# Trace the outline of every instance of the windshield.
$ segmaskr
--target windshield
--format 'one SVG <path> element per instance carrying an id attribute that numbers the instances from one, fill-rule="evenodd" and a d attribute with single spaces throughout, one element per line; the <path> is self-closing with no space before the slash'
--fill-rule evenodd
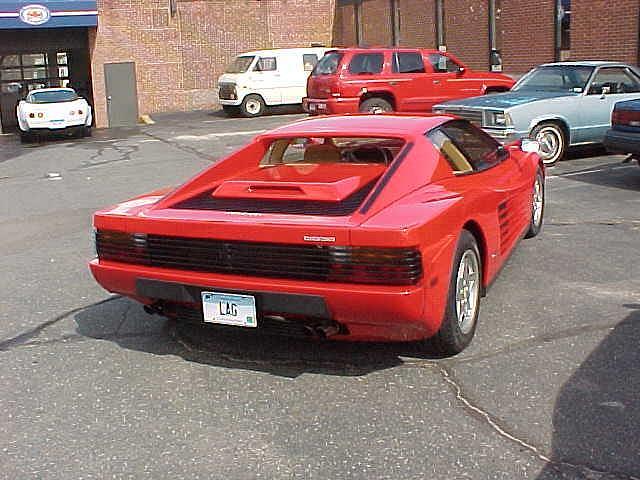
<path id="1" fill-rule="evenodd" d="M 27 102 L 37 104 L 55 103 L 62 102 L 66 102 L 73 101 L 79 98 L 75 91 L 69 90 L 53 90 L 53 91 L 31 92 L 27 97 Z"/>
<path id="2" fill-rule="evenodd" d="M 329 52 L 322 57 L 317 64 L 312 72 L 312 76 L 325 75 L 331 75 L 337 73 L 338 66 L 342 57 L 342 54 L 338 52 Z"/>
<path id="3" fill-rule="evenodd" d="M 560 65 L 556 66 L 543 66 L 534 69 L 519 80 L 511 91 L 519 91 L 530 90 L 560 92 L 575 92 L 579 93 L 577 89 L 584 91 L 586 84 L 594 69 L 593 67 L 583 66 L 575 66 Z"/>
<path id="4" fill-rule="evenodd" d="M 231 64 L 226 67 L 225 73 L 242 73 L 246 72 L 252 63 L 255 57 L 253 56 L 240 56 L 235 58 L 235 60 Z"/>

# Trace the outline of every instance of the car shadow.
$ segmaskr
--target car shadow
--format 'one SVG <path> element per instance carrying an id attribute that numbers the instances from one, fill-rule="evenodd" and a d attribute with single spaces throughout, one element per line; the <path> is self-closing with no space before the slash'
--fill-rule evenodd
<path id="1" fill-rule="evenodd" d="M 74 316 L 78 334 L 86 337 L 114 342 L 123 348 L 144 352 L 155 355 L 177 355 L 190 362 L 232 369 L 243 369 L 269 373 L 274 375 L 293 378 L 305 373 L 315 373 L 344 376 L 359 376 L 405 364 L 403 356 L 421 360 L 436 360 L 442 356 L 421 349 L 418 343 L 363 343 L 309 340 L 265 335 L 244 329 L 232 330 L 167 320 L 162 317 L 149 315 L 143 310 L 141 305 L 126 298 L 114 297 L 111 301 L 103 302 L 77 312 Z"/>
<path id="2" fill-rule="evenodd" d="M 594 167 L 587 168 L 557 175 L 573 181 L 581 182 L 600 186 L 630 190 L 640 191 L 640 167 L 636 162 L 623 164 L 621 160 Z"/>
<path id="3" fill-rule="evenodd" d="M 296 114 L 300 114 L 304 112 L 302 105 L 295 104 L 293 105 L 285 105 L 271 106 L 266 109 L 262 116 L 265 117 L 281 115 Z M 226 113 L 221 109 L 219 110 L 211 111 L 207 113 L 208 116 L 216 118 L 244 118 L 239 114 L 230 115 Z"/>
<path id="4" fill-rule="evenodd" d="M 628 304 L 624 306 L 632 311 L 618 324 L 578 368 L 561 389 L 555 403 L 553 419 L 553 433 L 551 461 L 538 476 L 536 480 L 549 480 L 559 478 L 558 471 L 577 466 L 582 476 L 570 478 L 593 478 L 586 468 L 611 474 L 611 478 L 633 478 L 640 470 L 640 304 Z"/>

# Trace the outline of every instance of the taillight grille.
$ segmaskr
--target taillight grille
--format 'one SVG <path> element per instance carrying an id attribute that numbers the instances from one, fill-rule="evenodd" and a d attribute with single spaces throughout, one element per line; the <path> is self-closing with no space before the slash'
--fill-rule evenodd
<path id="1" fill-rule="evenodd" d="M 193 238 L 138 234 L 99 230 L 96 234 L 96 249 L 100 260 L 111 261 L 172 269 L 241 275 L 347 283 L 405 285 L 416 284 L 422 277 L 422 265 L 420 251 L 414 248 L 386 248 L 280 244 L 268 243 L 227 241 Z"/>

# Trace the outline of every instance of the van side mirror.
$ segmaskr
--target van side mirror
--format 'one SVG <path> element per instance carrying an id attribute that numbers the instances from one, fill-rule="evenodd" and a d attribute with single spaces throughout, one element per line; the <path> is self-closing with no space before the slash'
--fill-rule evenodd
<path id="1" fill-rule="evenodd" d="M 465 70 L 465 68 L 460 66 L 457 71 L 456 73 L 460 76 L 464 74 Z"/>

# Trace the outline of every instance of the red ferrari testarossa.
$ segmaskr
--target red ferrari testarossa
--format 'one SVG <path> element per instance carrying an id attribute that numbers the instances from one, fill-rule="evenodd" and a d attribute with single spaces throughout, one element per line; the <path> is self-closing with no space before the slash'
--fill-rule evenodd
<path id="1" fill-rule="evenodd" d="M 469 122 L 448 116 L 356 115 L 306 119 L 265 133 L 174 190 L 155 191 L 94 214 L 97 255 L 89 267 L 101 286 L 144 303 L 146 311 L 184 320 L 290 335 L 306 335 L 350 340 L 403 341 L 428 339 L 445 354 L 455 354 L 467 346 L 474 335 L 481 297 L 522 236 L 535 236 L 541 229 L 544 206 L 544 169 L 533 142 L 504 147 Z"/>

